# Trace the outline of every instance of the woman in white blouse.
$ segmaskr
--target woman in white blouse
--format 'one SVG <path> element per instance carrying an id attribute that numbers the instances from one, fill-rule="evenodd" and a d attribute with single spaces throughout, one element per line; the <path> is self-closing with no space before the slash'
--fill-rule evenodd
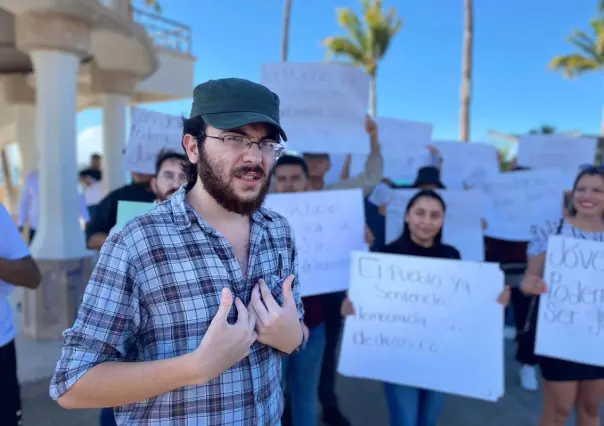
<path id="1" fill-rule="evenodd" d="M 604 167 L 590 167 L 582 170 L 577 176 L 570 197 L 571 204 L 568 216 L 552 226 L 537 231 L 527 250 L 528 262 L 526 274 L 521 286 L 522 291 L 529 295 L 536 296 L 547 292 L 547 284 L 543 279 L 544 268 L 549 236 L 554 235 L 596 241 L 604 241 Z M 543 380 L 543 394 L 544 402 L 540 426 L 564 426 L 572 411 L 575 407 L 578 426 L 600 426 L 600 410 L 604 397 L 604 367 L 595 366 L 540 356 L 539 363 Z M 537 313 L 538 298 L 534 297 L 532 315 L 534 320 Z"/>

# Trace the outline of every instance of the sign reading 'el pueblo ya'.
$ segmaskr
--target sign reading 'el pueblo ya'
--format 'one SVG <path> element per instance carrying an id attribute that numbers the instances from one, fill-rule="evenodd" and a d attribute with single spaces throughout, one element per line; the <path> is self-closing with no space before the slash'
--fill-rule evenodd
<path id="1" fill-rule="evenodd" d="M 383 254 L 354 252 L 351 261 L 351 280 L 349 295 L 357 314 L 346 319 L 338 372 L 344 375 L 400 384 L 492 401 L 499 399 L 504 393 L 503 324 L 503 308 L 496 300 L 504 285 L 504 277 L 497 264 Z"/>
<path id="2" fill-rule="evenodd" d="M 541 296 L 537 330 L 535 352 L 540 355 L 596 366 L 604 366 L 604 242 L 552 236 L 549 239 L 544 278 L 548 286 L 548 292 Z"/>
<path id="3" fill-rule="evenodd" d="M 266 207 L 283 215 L 291 225 L 296 241 L 301 292 L 303 296 L 327 293 L 348 289 L 350 266 L 350 251 L 366 250 L 364 239 L 364 205 L 361 189 L 351 190 L 321 191 L 281 194 L 270 194 L 265 202 Z"/>

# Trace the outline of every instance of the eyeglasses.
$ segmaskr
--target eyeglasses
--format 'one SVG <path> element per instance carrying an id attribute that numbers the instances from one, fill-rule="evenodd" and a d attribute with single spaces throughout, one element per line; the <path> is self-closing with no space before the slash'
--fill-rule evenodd
<path id="1" fill-rule="evenodd" d="M 220 137 L 216 136 L 205 135 L 205 137 L 220 140 L 230 149 L 236 152 L 241 152 L 251 149 L 252 144 L 256 144 L 263 155 L 273 155 L 277 157 L 281 154 L 284 148 L 282 144 L 275 140 L 270 140 L 252 141 L 248 138 L 240 136 L 230 135 Z"/>

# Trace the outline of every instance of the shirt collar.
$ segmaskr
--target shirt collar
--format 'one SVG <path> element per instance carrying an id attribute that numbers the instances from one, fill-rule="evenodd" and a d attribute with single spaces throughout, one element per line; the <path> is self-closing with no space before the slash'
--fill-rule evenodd
<path id="1" fill-rule="evenodd" d="M 202 229 L 211 234 L 215 234 L 216 230 L 204 221 L 186 200 L 186 183 L 177 191 L 171 197 L 168 205 L 171 210 L 172 215 L 175 226 L 180 230 L 184 230 L 190 227 L 194 222 L 198 222 Z M 274 212 L 262 206 L 251 214 L 251 220 L 262 227 L 266 227 L 268 223 L 274 221 Z"/>

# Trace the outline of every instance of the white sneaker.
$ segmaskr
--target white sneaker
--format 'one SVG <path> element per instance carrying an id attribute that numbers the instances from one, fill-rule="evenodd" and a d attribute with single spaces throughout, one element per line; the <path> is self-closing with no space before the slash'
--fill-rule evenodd
<path id="1" fill-rule="evenodd" d="M 512 326 L 505 326 L 504 331 L 504 336 L 506 340 L 515 340 L 516 338 L 516 328 Z"/>
<path id="2" fill-rule="evenodd" d="M 521 386 L 526 390 L 534 391 L 538 389 L 538 383 L 536 371 L 535 367 L 527 365 L 523 365 L 520 370 L 520 378 Z"/>

